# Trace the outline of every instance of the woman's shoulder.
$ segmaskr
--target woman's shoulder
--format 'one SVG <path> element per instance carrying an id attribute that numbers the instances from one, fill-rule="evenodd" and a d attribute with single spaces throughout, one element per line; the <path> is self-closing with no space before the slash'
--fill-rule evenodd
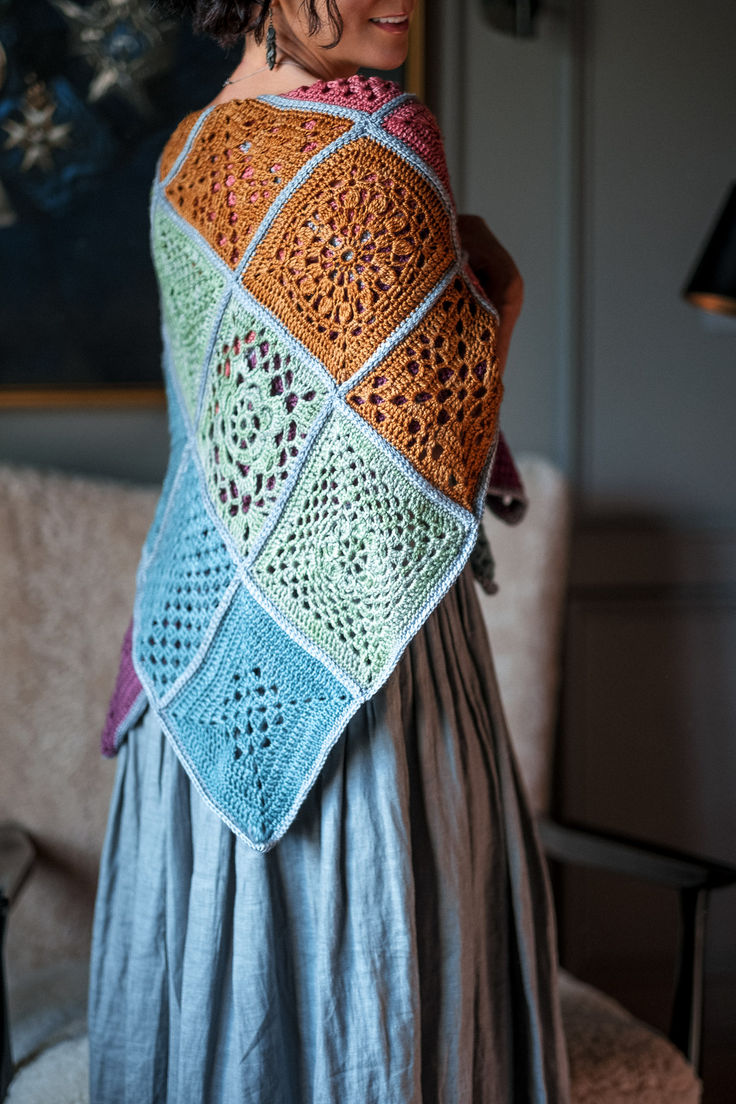
<path id="1" fill-rule="evenodd" d="M 420 158 L 437 176 L 449 194 L 450 185 L 441 130 L 434 113 L 415 94 L 405 91 L 394 81 L 374 75 L 368 76 L 357 74 L 351 77 L 319 82 L 298 89 L 281 99 L 291 99 L 326 105 L 338 112 L 345 109 L 363 114 L 379 116 L 377 122 L 381 132 L 398 141 L 397 152 L 405 153 L 407 149 Z"/>
<path id="2" fill-rule="evenodd" d="M 178 191 L 201 191 L 206 178 L 212 191 L 211 203 L 226 198 L 234 204 L 233 191 L 247 191 L 249 203 L 259 208 L 261 200 L 272 201 L 286 182 L 300 170 L 306 171 L 317 153 L 319 162 L 345 148 L 341 161 L 348 153 L 345 143 L 359 156 L 361 143 L 351 142 L 351 133 L 356 126 L 355 138 L 373 139 L 371 155 L 378 166 L 393 151 L 411 173 L 412 168 L 438 181 L 449 197 L 450 187 L 441 132 L 434 115 L 418 98 L 387 78 L 358 74 L 345 78 L 317 81 L 278 95 L 265 94 L 249 98 L 219 101 L 183 117 L 162 150 L 159 166 L 159 180 Z M 175 200 L 181 206 L 181 194 Z"/>
<path id="3" fill-rule="evenodd" d="M 380 77 L 357 74 L 350 77 L 315 81 L 279 94 L 263 94 L 242 98 L 217 99 L 205 107 L 188 113 L 178 124 L 165 144 L 160 161 L 160 178 L 167 176 L 181 154 L 194 130 L 207 119 L 209 132 L 222 132 L 227 138 L 231 129 L 238 135 L 251 127 L 254 116 L 260 115 L 264 122 L 270 121 L 269 116 L 288 112 L 291 105 L 302 116 L 313 105 L 316 109 L 345 119 L 346 128 L 353 125 L 357 113 L 369 115 L 386 108 L 393 103 L 405 105 L 410 98 L 420 108 L 416 97 L 408 97 L 396 82 Z M 279 144 L 278 131 L 269 131 L 275 145 Z M 302 118 L 302 125 L 313 131 L 314 123 Z"/>
<path id="4" fill-rule="evenodd" d="M 160 155 L 159 168 L 159 177 L 162 181 L 170 172 L 184 148 L 188 138 L 202 112 L 194 111 L 186 115 L 178 124 L 166 142 Z"/>
<path id="5" fill-rule="evenodd" d="M 349 77 L 315 82 L 301 87 L 279 98 L 283 100 L 304 101 L 368 115 L 378 114 L 382 121 L 391 121 L 391 129 L 399 136 L 409 135 L 415 129 L 439 134 L 439 126 L 433 113 L 414 93 L 403 89 L 395 81 L 374 75 L 367 76 L 359 73 Z"/>
<path id="6" fill-rule="evenodd" d="M 301 86 L 286 94 L 281 98 L 325 104 L 340 108 L 371 114 L 380 110 L 392 101 L 405 95 L 400 86 L 394 81 L 374 75 L 366 75 L 358 73 L 348 77 L 320 80 Z"/>

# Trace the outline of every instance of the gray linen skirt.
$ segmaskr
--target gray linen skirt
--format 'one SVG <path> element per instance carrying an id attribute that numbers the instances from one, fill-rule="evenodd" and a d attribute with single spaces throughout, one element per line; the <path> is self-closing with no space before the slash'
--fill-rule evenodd
<path id="1" fill-rule="evenodd" d="M 94 929 L 90 993 L 91 1104 L 561 1104 L 568 1099 L 566 1057 L 558 1007 L 554 928 L 546 872 L 509 743 L 483 620 L 468 567 L 410 645 L 384 688 L 353 717 L 290 828 L 271 852 L 260 854 L 238 839 L 196 793 L 150 709 L 121 747 L 100 873 Z"/>

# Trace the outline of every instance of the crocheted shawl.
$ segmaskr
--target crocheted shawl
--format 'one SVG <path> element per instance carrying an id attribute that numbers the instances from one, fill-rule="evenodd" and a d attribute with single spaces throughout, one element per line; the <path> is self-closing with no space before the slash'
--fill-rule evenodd
<path id="1" fill-rule="evenodd" d="M 458 576 L 475 545 L 495 449 L 502 385 L 493 349 L 498 318 L 462 254 L 440 133 L 431 112 L 391 82 L 358 76 L 311 85 L 285 95 L 222 103 L 182 120 L 161 155 L 150 203 L 152 251 L 159 284 L 172 457 L 138 572 L 136 603 L 103 743 L 108 755 L 149 702 L 200 793 L 234 831 L 257 850 L 266 851 L 284 834 L 350 716 L 384 684 L 408 643 Z"/>

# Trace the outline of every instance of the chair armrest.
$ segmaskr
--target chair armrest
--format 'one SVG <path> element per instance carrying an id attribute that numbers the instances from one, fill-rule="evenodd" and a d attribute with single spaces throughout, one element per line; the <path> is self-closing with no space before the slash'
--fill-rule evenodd
<path id="1" fill-rule="evenodd" d="M 574 823 L 559 824 L 547 818 L 541 818 L 536 825 L 547 857 L 563 863 L 605 870 L 647 880 L 678 891 L 680 907 L 680 942 L 670 1024 L 669 1038 L 688 1058 L 698 1073 L 702 1046 L 702 1023 L 706 917 L 709 891 L 736 883 L 736 867 L 670 848 L 651 844 L 630 836 L 590 829 Z"/>
<path id="2" fill-rule="evenodd" d="M 537 825 L 546 856 L 560 862 L 606 870 L 648 880 L 677 890 L 694 889 L 715 889 L 736 883 L 736 867 L 670 848 L 652 844 L 631 836 L 591 829 L 575 823 L 561 824 L 547 818 L 541 818 Z"/>
<path id="3" fill-rule="evenodd" d="M 8 913 L 10 906 L 17 897 L 32 867 L 36 852 L 29 834 L 20 825 L 5 823 L 0 825 L 0 1100 L 4 1099 L 13 1072 L 5 979 L 3 946 Z"/>
<path id="4" fill-rule="evenodd" d="M 0 828 L 0 896 L 4 897 L 10 905 L 14 902 L 30 871 L 36 855 L 35 847 L 28 832 L 19 825 L 11 823 L 1 823 Z"/>

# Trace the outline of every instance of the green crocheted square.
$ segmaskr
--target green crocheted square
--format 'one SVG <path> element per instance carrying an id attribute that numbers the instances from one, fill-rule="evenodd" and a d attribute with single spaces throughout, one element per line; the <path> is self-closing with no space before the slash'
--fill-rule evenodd
<path id="1" fill-rule="evenodd" d="M 396 465 L 386 451 L 344 413 L 335 411 L 328 418 L 301 473 L 282 517 L 254 561 L 254 575 L 272 602 L 366 691 L 379 683 L 387 668 L 392 666 L 413 630 L 412 624 L 428 601 L 441 597 L 449 570 L 462 550 L 467 530 L 461 519 L 426 496 Z"/>
<path id="2" fill-rule="evenodd" d="M 304 363 L 299 362 L 265 322 L 234 296 L 225 311 L 214 346 L 197 440 L 210 496 L 244 559 L 281 493 L 313 423 L 333 386 Z"/>
<path id="3" fill-rule="evenodd" d="M 183 395 L 191 416 L 195 415 L 200 382 L 212 331 L 225 288 L 226 277 L 216 269 L 211 260 L 177 225 L 162 206 L 155 211 L 153 223 L 153 258 L 159 280 L 162 313 L 172 352 L 172 358 Z"/>

